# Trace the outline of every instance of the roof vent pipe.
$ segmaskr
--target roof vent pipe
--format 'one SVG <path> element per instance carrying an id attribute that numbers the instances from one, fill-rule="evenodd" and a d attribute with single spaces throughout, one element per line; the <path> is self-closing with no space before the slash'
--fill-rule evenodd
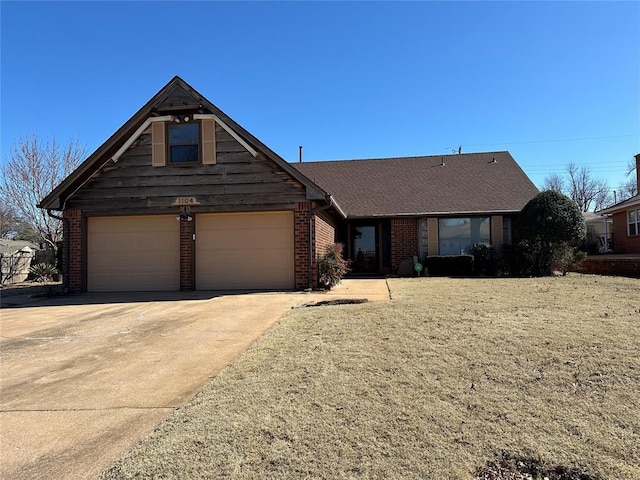
<path id="1" fill-rule="evenodd" d="M 299 163 L 302 163 L 302 151 L 303 147 L 301 144 L 299 147 Z"/>

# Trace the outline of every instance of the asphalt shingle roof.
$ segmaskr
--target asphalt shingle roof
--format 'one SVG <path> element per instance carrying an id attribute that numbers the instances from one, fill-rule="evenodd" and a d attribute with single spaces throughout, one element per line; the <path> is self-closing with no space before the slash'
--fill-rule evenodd
<path id="1" fill-rule="evenodd" d="M 507 151 L 495 152 L 409 157 L 296 163 L 293 166 L 323 189 L 331 194 L 349 217 L 399 216 L 403 215 L 458 214 L 513 212 L 521 210 L 527 202 L 537 194 L 538 190 Z"/>

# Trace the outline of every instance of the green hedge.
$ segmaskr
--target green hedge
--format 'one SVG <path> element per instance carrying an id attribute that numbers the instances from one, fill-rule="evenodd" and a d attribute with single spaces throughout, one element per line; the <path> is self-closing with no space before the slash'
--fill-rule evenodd
<path id="1" fill-rule="evenodd" d="M 426 258 L 425 265 L 430 276 L 469 276 L 473 274 L 474 258 L 472 255 L 451 255 L 449 256 L 429 256 Z"/>

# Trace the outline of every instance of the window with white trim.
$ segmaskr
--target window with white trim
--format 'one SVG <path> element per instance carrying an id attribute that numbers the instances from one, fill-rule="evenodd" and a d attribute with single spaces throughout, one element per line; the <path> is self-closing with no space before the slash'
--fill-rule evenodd
<path id="1" fill-rule="evenodd" d="M 640 235 L 640 209 L 632 210 L 628 211 L 628 233 L 631 237 L 631 235 Z"/>

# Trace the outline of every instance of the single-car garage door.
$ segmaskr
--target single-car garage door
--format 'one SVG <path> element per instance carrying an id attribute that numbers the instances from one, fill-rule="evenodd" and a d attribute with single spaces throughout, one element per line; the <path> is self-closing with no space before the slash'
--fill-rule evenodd
<path id="1" fill-rule="evenodd" d="M 295 287 L 294 252 L 294 233 L 293 212 L 260 212 L 262 213 L 202 214 L 196 216 L 196 286 L 197 290 L 236 289 L 291 289 Z"/>
<path id="2" fill-rule="evenodd" d="M 107 291 L 170 291 L 179 290 L 180 286 L 179 241 L 179 223 L 174 215 L 150 216 L 90 217 L 88 221 L 87 256 L 87 289 L 94 292 Z"/>

